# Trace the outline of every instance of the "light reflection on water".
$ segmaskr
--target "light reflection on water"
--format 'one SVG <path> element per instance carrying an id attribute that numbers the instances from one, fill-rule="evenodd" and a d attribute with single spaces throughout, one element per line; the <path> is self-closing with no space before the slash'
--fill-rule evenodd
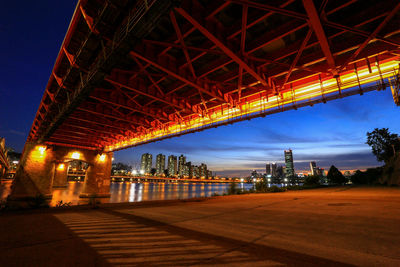
<path id="1" fill-rule="evenodd" d="M 152 183 L 146 182 L 142 183 L 136 182 L 112 182 L 110 188 L 111 198 L 100 198 L 99 200 L 104 203 L 135 202 L 155 200 L 190 199 L 188 198 L 207 197 L 217 194 L 221 195 L 227 192 L 230 185 L 229 183 Z M 66 188 L 58 188 L 53 190 L 53 196 L 50 205 L 55 206 L 61 201 L 64 203 L 70 203 L 73 205 L 87 204 L 90 199 L 83 199 L 78 197 L 83 187 L 83 182 L 78 182 L 72 181 L 68 183 Z M 2 181 L 0 188 L 0 200 L 5 200 L 10 192 L 11 181 Z M 253 184 L 245 184 L 238 184 L 238 188 L 241 188 L 247 190 L 253 187 Z"/>
<path id="2" fill-rule="evenodd" d="M 226 192 L 230 185 L 225 183 L 218 184 L 216 183 L 147 183 L 113 182 L 110 187 L 111 198 L 98 199 L 103 203 L 136 202 L 154 200 L 161 200 L 184 199 L 202 197 L 208 197 L 217 194 L 221 195 Z M 82 199 L 78 197 L 83 187 L 83 182 L 69 182 L 66 189 L 53 189 L 53 197 L 51 202 L 51 206 L 55 206 L 60 200 L 64 203 L 72 202 L 72 205 L 84 204 L 88 203 L 88 199 Z"/>

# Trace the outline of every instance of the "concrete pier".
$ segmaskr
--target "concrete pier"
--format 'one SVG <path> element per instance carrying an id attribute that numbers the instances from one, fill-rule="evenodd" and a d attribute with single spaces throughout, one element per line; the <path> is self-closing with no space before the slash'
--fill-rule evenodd
<path id="1" fill-rule="evenodd" d="M 28 199 L 33 198 L 39 195 L 48 198 L 52 198 L 52 191 L 53 187 L 62 187 L 66 185 L 67 181 L 67 169 L 69 161 L 82 161 L 89 165 L 86 175 L 84 188 L 82 193 L 82 197 L 109 197 L 110 180 L 112 159 L 113 152 L 104 153 L 97 151 L 56 146 L 48 146 L 31 142 L 26 142 L 20 164 L 17 170 L 11 193 L 9 197 L 10 201 L 25 201 Z"/>

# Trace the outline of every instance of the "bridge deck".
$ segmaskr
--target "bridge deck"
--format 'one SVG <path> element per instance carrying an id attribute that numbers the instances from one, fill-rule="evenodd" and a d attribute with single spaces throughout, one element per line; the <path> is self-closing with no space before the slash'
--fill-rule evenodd
<path id="1" fill-rule="evenodd" d="M 81 0 L 78 4 L 55 64 L 31 130 L 28 140 L 75 147 L 111 151 L 254 117 L 269 114 L 367 91 L 386 88 L 396 83 L 393 79 L 399 66 L 400 28 L 400 5 L 398 1 L 343 0 L 337 1 L 287 0 L 263 1 L 235 0 L 230 1 L 200 0 L 167 1 L 161 0 L 133 1 L 129 0 L 107 1 Z"/>

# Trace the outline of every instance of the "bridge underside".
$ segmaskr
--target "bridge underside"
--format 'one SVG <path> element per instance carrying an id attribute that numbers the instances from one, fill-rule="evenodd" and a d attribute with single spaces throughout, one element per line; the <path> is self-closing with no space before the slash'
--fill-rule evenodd
<path id="1" fill-rule="evenodd" d="M 192 0 L 172 1 L 162 0 L 132 1 L 128 0 L 108 1 L 87 0 L 79 2 L 58 56 L 28 138 L 32 142 L 102 151 L 112 151 L 232 122 L 269 114 L 373 90 L 379 90 L 392 86 L 394 99 L 398 103 L 398 76 L 400 49 L 400 5 L 399 1 L 345 0 L 326 1 L 300 0 L 250 1 L 246 0 Z"/>

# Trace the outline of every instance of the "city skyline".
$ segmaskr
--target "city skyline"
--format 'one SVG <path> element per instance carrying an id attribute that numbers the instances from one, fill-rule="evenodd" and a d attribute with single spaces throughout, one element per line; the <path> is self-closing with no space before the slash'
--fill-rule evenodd
<path id="1" fill-rule="evenodd" d="M 140 155 L 147 151 L 155 155 L 160 152 L 166 154 L 186 154 L 195 164 L 205 162 L 219 175 L 237 176 L 247 174 L 251 169 L 264 170 L 266 162 L 284 163 L 282 151 L 291 147 L 294 152 L 294 166 L 296 170 L 306 169 L 310 161 L 317 161 L 322 168 L 328 169 L 331 164 L 341 169 L 360 169 L 381 165 L 372 154 L 370 149 L 365 143 L 367 131 L 371 131 L 375 128 L 388 128 L 391 132 L 400 133 L 400 125 L 392 122 L 399 112 L 393 101 L 391 93 L 388 89 L 384 91 L 373 91 L 360 96 L 352 96 L 322 104 L 285 112 L 204 131 L 123 150 L 115 153 L 115 160 L 127 163 L 132 162 L 140 162 Z M 6 145 L 21 153 L 36 112 L 77 1 L 60 1 L 55 8 L 49 8 L 51 1 L 43 1 L 43 3 L 27 3 L 26 8 L 22 9 L 15 3 L 7 3 L 2 14 L 2 27 L 4 39 L 0 45 L 3 61 L 3 68 L 9 70 L 0 74 L 0 104 L 6 112 L 1 113 L 0 137 L 6 137 Z M 21 36 L 21 32 L 27 33 Z"/>

